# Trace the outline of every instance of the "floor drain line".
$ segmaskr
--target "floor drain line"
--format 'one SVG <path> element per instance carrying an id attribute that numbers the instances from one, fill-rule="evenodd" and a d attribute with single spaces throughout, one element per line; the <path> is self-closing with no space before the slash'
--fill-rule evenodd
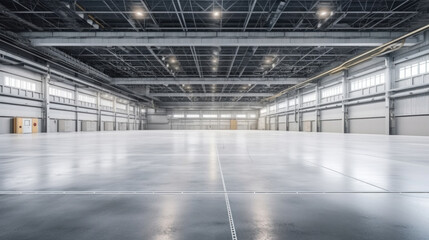
<path id="1" fill-rule="evenodd" d="M 228 217 L 230 228 L 232 239 L 233 240 L 238 240 L 237 236 L 234 222 L 230 205 L 230 203 L 226 187 L 224 179 L 223 173 L 218 151 L 217 144 L 216 145 L 216 153 L 219 166 L 219 169 L 223 186 L 223 187 L 226 205 Z"/>

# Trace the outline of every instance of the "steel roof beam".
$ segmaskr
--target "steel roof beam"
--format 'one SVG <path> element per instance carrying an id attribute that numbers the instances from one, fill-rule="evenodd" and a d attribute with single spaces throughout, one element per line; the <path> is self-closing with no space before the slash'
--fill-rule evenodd
<path id="1" fill-rule="evenodd" d="M 412 14 L 418 11 L 401 11 L 383 10 L 375 11 L 336 11 L 336 13 L 343 14 L 341 13 L 356 14 L 392 14 L 390 13 L 397 14 Z M 123 13 L 128 14 L 134 14 L 136 11 L 93 11 L 87 10 L 85 11 L 76 11 L 77 14 L 85 13 L 88 14 L 119 14 Z M 36 11 L 28 10 L 30 11 L 24 10 L 26 11 L 18 10 L 14 10 L 10 13 L 19 14 L 52 14 L 56 12 L 52 11 Z M 317 11 L 312 11 L 305 10 L 301 11 L 283 11 L 282 14 L 290 15 L 295 14 L 304 14 L 313 15 L 317 13 Z M 211 15 L 212 11 L 207 10 L 201 11 L 181 11 L 185 14 L 206 14 Z M 174 14 L 177 12 L 170 10 L 164 11 L 148 11 L 144 13 L 151 14 Z M 222 11 L 222 14 L 248 14 L 249 10 L 242 10 L 240 11 Z M 273 12 L 267 11 L 253 11 L 254 14 L 269 14 Z"/>
<path id="2" fill-rule="evenodd" d="M 246 84 L 269 85 L 276 85 L 274 84 L 283 85 L 289 85 L 296 84 L 306 79 L 304 78 L 227 78 L 166 78 L 113 78 L 113 84 L 122 85 L 148 85 L 181 84 L 185 84 L 189 85 L 196 84 L 230 84 L 235 85 Z"/>
<path id="3" fill-rule="evenodd" d="M 89 46 L 93 47 L 116 46 L 219 46 L 250 46 L 254 47 L 273 46 L 283 47 L 290 46 L 314 46 L 349 47 L 375 47 L 403 35 L 403 32 L 264 32 L 158 32 L 26 32 L 21 34 L 29 38 L 33 46 L 58 46 L 78 47 Z M 418 41 L 417 37 L 412 37 L 406 40 L 405 46 L 410 46 L 415 45 Z"/>
<path id="4" fill-rule="evenodd" d="M 163 107 L 168 108 L 180 109 L 180 107 L 186 107 L 186 109 L 198 108 L 200 107 L 206 110 L 211 107 L 217 107 L 222 109 L 233 108 L 247 108 L 256 109 L 260 108 L 264 106 L 261 102 L 191 102 L 193 103 L 187 102 L 162 102 L 158 105 Z"/>
<path id="5" fill-rule="evenodd" d="M 275 95 L 272 93 L 171 93 L 165 92 L 167 93 L 150 93 L 150 96 L 155 97 L 269 97 Z"/>

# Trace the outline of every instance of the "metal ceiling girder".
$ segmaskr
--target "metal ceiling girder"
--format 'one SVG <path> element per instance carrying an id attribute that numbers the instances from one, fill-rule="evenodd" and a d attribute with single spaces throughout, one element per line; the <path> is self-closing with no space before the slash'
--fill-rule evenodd
<path id="1" fill-rule="evenodd" d="M 34 46 L 78 47 L 131 46 L 238 46 L 256 46 L 260 47 L 267 46 L 277 46 L 281 47 L 294 46 L 303 46 L 356 47 L 371 47 L 378 46 L 402 35 L 402 32 L 25 32 L 20 35 L 27 37 Z M 412 37 L 406 40 L 405 46 L 411 46 L 418 43 L 418 38 Z"/>
<path id="2" fill-rule="evenodd" d="M 167 93 L 151 93 L 150 96 L 155 97 L 242 97 L 268 97 L 273 96 L 273 93 L 241 93 L 237 92 L 233 93 L 171 93 L 165 92 Z"/>
<path id="3" fill-rule="evenodd" d="M 158 105 L 164 108 L 169 108 L 180 109 L 180 107 L 186 107 L 186 109 L 198 108 L 202 108 L 206 110 L 211 108 L 209 107 L 216 107 L 217 109 L 222 108 L 222 109 L 233 108 L 240 108 L 240 109 L 244 108 L 255 109 L 262 108 L 264 105 L 260 102 L 163 102 Z"/>
<path id="4" fill-rule="evenodd" d="M 230 84 L 234 85 L 247 84 L 272 85 L 278 84 L 279 85 L 289 85 L 296 84 L 306 79 L 304 78 L 242 78 L 244 77 L 238 78 L 188 78 L 190 77 L 182 78 L 158 78 L 154 77 L 152 78 L 113 78 L 113 84 L 122 85 L 157 85 L 184 84 L 188 85 L 197 84 Z"/>

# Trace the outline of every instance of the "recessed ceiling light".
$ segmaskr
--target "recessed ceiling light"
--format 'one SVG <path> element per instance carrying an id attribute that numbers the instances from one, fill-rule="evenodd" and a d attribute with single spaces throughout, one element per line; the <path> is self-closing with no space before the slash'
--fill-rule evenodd
<path id="1" fill-rule="evenodd" d="M 218 59 L 217 58 L 213 58 L 212 61 L 213 63 L 217 63 L 218 61 Z"/>

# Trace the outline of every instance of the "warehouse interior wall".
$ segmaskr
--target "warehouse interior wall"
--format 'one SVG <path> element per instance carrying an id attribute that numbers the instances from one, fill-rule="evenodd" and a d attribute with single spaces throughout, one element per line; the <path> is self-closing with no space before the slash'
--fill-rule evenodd
<path id="1" fill-rule="evenodd" d="M 39 132 L 43 130 L 41 126 L 46 126 L 47 132 L 102 131 L 139 130 L 143 129 L 154 130 L 222 130 L 231 129 L 231 123 L 236 129 L 255 130 L 319 132 L 380 134 L 415 135 L 429 136 L 429 33 L 425 33 L 420 44 L 362 63 L 347 70 L 321 79 L 316 83 L 279 98 L 259 110 L 237 109 L 230 110 L 220 109 L 176 110 L 145 107 L 136 102 L 125 99 L 109 91 L 104 91 L 75 83 L 53 76 L 47 80 L 45 75 L 20 65 L 0 64 L 0 133 L 13 133 L 13 118 L 18 117 L 36 118 L 39 122 Z"/>
<path id="2" fill-rule="evenodd" d="M 258 110 L 242 110 L 238 109 L 232 110 L 224 110 L 220 109 L 216 110 L 177 110 L 155 109 L 148 109 L 147 117 L 149 130 L 230 130 L 236 127 L 237 130 L 256 130 L 258 122 L 257 120 L 258 114 Z"/>
<path id="3" fill-rule="evenodd" d="M 122 98 L 113 94 L 88 87 L 68 82 L 63 79 L 53 77 L 48 80 L 44 80 L 44 74 L 29 70 L 21 66 L 5 65 L 0 64 L 0 133 L 13 133 L 13 120 L 15 117 L 32 118 L 36 118 L 40 121 L 38 131 L 41 132 L 46 121 L 47 123 L 47 132 L 105 131 L 122 130 L 135 130 L 144 128 L 144 122 L 146 108 L 137 103 Z M 47 91 L 43 88 L 44 81 L 48 81 L 47 86 Z M 47 118 L 43 116 L 45 111 L 49 111 L 45 115 Z"/>
<path id="4" fill-rule="evenodd" d="M 378 134 L 417 135 L 429 136 L 429 33 L 421 35 L 422 43 L 408 49 L 402 49 L 389 55 L 378 57 L 366 62 L 362 63 L 342 72 L 320 79 L 317 84 L 305 87 L 287 95 L 278 98 L 261 109 L 258 126 L 259 130 L 297 131 Z M 262 122 L 270 122 L 269 130 Z"/>

